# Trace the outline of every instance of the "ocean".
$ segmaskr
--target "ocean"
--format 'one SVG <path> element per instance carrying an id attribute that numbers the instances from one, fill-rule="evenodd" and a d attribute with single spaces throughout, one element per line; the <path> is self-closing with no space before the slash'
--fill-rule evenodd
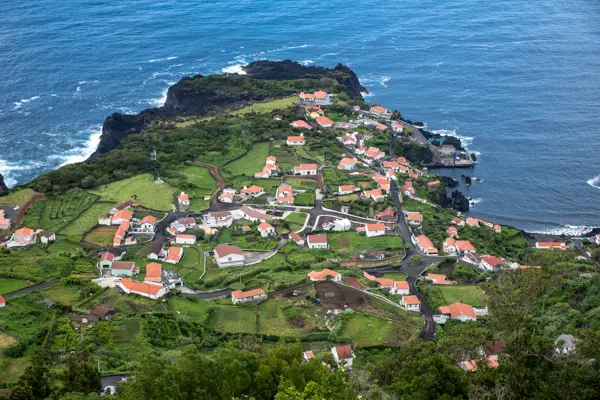
<path id="1" fill-rule="evenodd" d="M 486 0 L 465 0 L 460 2 L 355 0 L 322 2 L 249 0 L 194 1 L 25 0 L 0 3 L 0 169 L 10 186 L 22 183 L 61 165 L 85 160 L 96 148 L 104 118 L 113 112 L 132 113 L 163 104 L 168 86 L 189 75 L 239 71 L 241 65 L 257 59 L 293 59 L 307 65 L 335 66 L 339 61 L 351 67 L 371 93 L 368 100 L 400 111 L 408 119 L 425 122 L 430 131 L 456 135 L 480 158 L 474 170 L 437 171 L 456 178 L 465 173 L 483 179 L 462 191 L 476 202 L 470 215 L 538 232 L 577 232 L 600 224 L 600 141 L 597 136 L 600 123 L 600 3 L 588 0 L 574 0 L 567 3 L 554 0 L 490 2 Z"/>

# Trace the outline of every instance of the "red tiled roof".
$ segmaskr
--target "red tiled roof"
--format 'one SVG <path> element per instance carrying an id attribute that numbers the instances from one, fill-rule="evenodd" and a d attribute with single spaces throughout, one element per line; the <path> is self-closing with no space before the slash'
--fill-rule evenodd
<path id="1" fill-rule="evenodd" d="M 264 231 L 270 228 L 272 228 L 274 227 L 270 224 L 266 222 L 262 222 L 258 227 L 258 230 L 263 231 Z"/>
<path id="2" fill-rule="evenodd" d="M 387 109 L 381 106 L 374 106 L 370 108 L 370 111 L 373 112 L 373 111 L 381 113 L 386 113 L 387 111 Z"/>
<path id="3" fill-rule="evenodd" d="M 378 231 L 385 230 L 385 225 L 382 223 L 375 223 L 373 224 L 366 224 L 366 228 L 365 226 L 366 231 Z"/>
<path id="4" fill-rule="evenodd" d="M 216 246 L 214 250 L 215 254 L 220 258 L 222 258 L 232 254 L 240 255 L 244 255 L 243 254 L 242 250 L 238 247 L 229 245 L 230 244 L 223 244 Z"/>
<path id="5" fill-rule="evenodd" d="M 329 125 L 333 124 L 333 121 L 328 118 L 324 116 L 319 116 L 321 117 L 316 118 L 316 122 L 320 125 Z"/>
<path id="6" fill-rule="evenodd" d="M 24 227 L 19 229 L 14 232 L 14 235 L 21 236 L 31 236 L 35 233 L 34 232 L 32 229 Z"/>
<path id="7" fill-rule="evenodd" d="M 296 128 L 306 128 L 310 129 L 310 126 L 306 121 L 302 120 L 297 120 L 292 123 Z M 290 138 L 291 137 L 288 137 L 288 141 L 291 141 Z M 299 136 L 291 136 L 296 138 Z"/>
<path id="8" fill-rule="evenodd" d="M 145 217 L 140 221 L 140 224 L 147 223 L 151 223 L 149 224 L 155 225 L 157 221 L 156 217 L 149 215 Z"/>
<path id="9" fill-rule="evenodd" d="M 113 253 L 107 252 L 103 252 L 100 258 L 100 260 L 101 262 L 106 261 L 112 262 L 114 260 L 115 256 Z"/>
<path id="10" fill-rule="evenodd" d="M 162 285 L 154 284 L 149 284 L 147 283 L 134 281 L 129 278 L 125 278 L 120 281 L 122 285 L 131 291 L 141 293 L 152 295 L 156 295 L 160 290 L 164 288 Z"/>
<path id="11" fill-rule="evenodd" d="M 306 141 L 304 140 L 306 139 L 302 136 L 288 136 L 287 139 L 288 142 L 298 142 L 298 143 Z"/>
<path id="12" fill-rule="evenodd" d="M 308 277 L 313 279 L 322 280 L 329 276 L 333 278 L 337 277 L 340 274 L 330 269 L 324 269 L 321 271 L 312 271 L 307 274 Z"/>
<path id="13" fill-rule="evenodd" d="M 5 304 L 6 302 L 4 298 L 2 298 L 4 297 L 0 295 L 0 304 Z"/>
<path id="14" fill-rule="evenodd" d="M 307 237 L 307 241 L 310 243 L 326 243 L 328 242 L 326 234 L 317 234 L 313 235 L 308 235 Z"/>
<path id="15" fill-rule="evenodd" d="M 464 315 L 475 319 L 477 318 L 472 306 L 462 303 L 458 302 L 447 306 L 441 306 L 439 311 L 443 314 L 448 314 L 454 319 Z"/>
<path id="16" fill-rule="evenodd" d="M 195 235 L 189 234 L 177 234 L 176 237 L 176 239 L 195 239 Z"/>
<path id="17" fill-rule="evenodd" d="M 299 233 L 294 232 L 290 233 L 290 237 L 296 242 L 302 241 L 304 239 L 298 234 Z"/>
<path id="18" fill-rule="evenodd" d="M 352 191 L 356 190 L 355 186 L 353 185 L 340 185 L 339 187 L 339 191 Z"/>
<path id="19" fill-rule="evenodd" d="M 240 290 L 233 291 L 232 294 L 234 298 L 241 299 L 260 295 L 264 295 L 265 293 L 263 289 L 254 289 L 256 290 L 252 290 L 244 292 Z"/>
<path id="20" fill-rule="evenodd" d="M 436 274 L 428 273 L 427 276 L 427 278 L 431 279 L 436 281 L 437 284 L 449 284 L 452 282 L 447 279 L 446 275 L 442 274 Z"/>
<path id="21" fill-rule="evenodd" d="M 415 221 L 419 222 L 422 221 L 422 214 L 421 214 L 418 212 L 408 212 L 407 215 L 407 219 L 410 221 Z"/>
<path id="22" fill-rule="evenodd" d="M 126 270 L 131 270 L 134 266 L 134 262 L 124 261 L 115 261 L 117 262 L 113 262 L 111 269 Z"/>
<path id="23" fill-rule="evenodd" d="M 475 247 L 467 240 L 459 240 L 461 241 L 456 241 L 456 246 L 458 250 L 462 252 L 467 251 L 476 251 Z"/>
<path id="24" fill-rule="evenodd" d="M 298 166 L 294 167 L 294 170 L 297 171 L 306 171 L 317 170 L 317 165 L 315 164 L 301 164 Z"/>
<path id="25" fill-rule="evenodd" d="M 339 359 L 348 359 L 352 358 L 352 351 L 350 346 L 348 345 L 342 345 L 344 346 L 339 346 L 335 347 L 335 349 Z"/>
<path id="26" fill-rule="evenodd" d="M 166 261 L 179 261 L 183 253 L 183 248 L 179 247 L 170 247 L 168 250 L 167 254 Z"/>
<path id="27" fill-rule="evenodd" d="M 254 185 L 242 190 L 241 189 L 242 193 L 250 193 L 252 194 L 259 193 L 264 190 L 262 189 L 264 188 Z"/>
<path id="28" fill-rule="evenodd" d="M 413 295 L 408 295 L 410 296 L 403 296 L 402 300 L 404 304 L 412 305 L 416 304 L 420 304 L 420 301 L 417 296 Z"/>
<path id="29" fill-rule="evenodd" d="M 153 262 L 146 265 L 146 271 L 145 280 L 147 281 L 160 282 L 162 273 L 162 268 L 161 264 L 154 262 Z"/>

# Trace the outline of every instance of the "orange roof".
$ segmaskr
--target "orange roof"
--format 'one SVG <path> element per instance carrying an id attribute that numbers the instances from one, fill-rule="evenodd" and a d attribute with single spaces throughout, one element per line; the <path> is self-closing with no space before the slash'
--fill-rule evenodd
<path id="1" fill-rule="evenodd" d="M 35 233 L 34 232 L 32 229 L 24 227 L 25 228 L 21 228 L 15 231 L 14 234 L 18 236 L 31 236 Z"/>
<path id="2" fill-rule="evenodd" d="M 468 217 L 466 221 L 467 225 L 472 226 L 477 226 L 479 225 L 479 221 L 480 220 L 469 217 Z"/>
<path id="3" fill-rule="evenodd" d="M 184 201 L 189 200 L 189 195 L 185 193 L 182 192 L 178 197 L 179 200 Z"/>
<path id="4" fill-rule="evenodd" d="M 428 182 L 427 183 L 428 186 L 433 186 L 437 185 L 441 183 L 439 180 L 437 180 Z"/>
<path id="5" fill-rule="evenodd" d="M 454 217 L 456 218 L 453 218 L 452 222 L 455 224 L 459 224 L 464 221 L 460 218 L 458 217 Z"/>
<path id="6" fill-rule="evenodd" d="M 387 128 L 387 126 L 383 124 L 379 123 L 378 123 L 376 127 L 379 130 L 386 130 Z"/>
<path id="7" fill-rule="evenodd" d="M 302 120 L 297 120 L 292 123 L 296 128 L 306 128 L 310 129 L 311 127 L 306 121 Z M 288 139 L 289 141 L 289 136 Z"/>
<path id="8" fill-rule="evenodd" d="M 454 238 L 450 237 L 449 237 L 444 241 L 444 245 L 445 247 L 450 246 L 455 246 L 456 242 Z"/>
<path id="9" fill-rule="evenodd" d="M 177 234 L 176 237 L 176 239 L 195 239 L 195 236 L 191 234 Z"/>
<path id="10" fill-rule="evenodd" d="M 410 287 L 409 283 L 406 281 L 394 281 L 394 287 L 397 289 L 409 289 Z"/>
<path id="11" fill-rule="evenodd" d="M 342 161 L 341 159 L 340 164 L 347 165 L 349 165 L 357 163 L 357 160 L 356 160 L 352 158 L 344 157 L 346 158 L 342 158 Z"/>
<path id="12" fill-rule="evenodd" d="M 118 211 L 114 214 L 113 219 L 122 219 L 128 221 L 132 219 L 133 214 L 131 211 L 127 210 L 122 210 Z"/>
<path id="13" fill-rule="evenodd" d="M 342 185 L 340 186 L 339 187 L 339 191 L 352 191 L 356 190 L 355 186 L 353 185 Z"/>
<path id="14" fill-rule="evenodd" d="M 424 235 L 421 235 L 416 238 L 422 247 L 423 248 L 429 252 L 429 251 L 433 252 L 437 252 L 437 250 L 433 245 L 432 243 L 428 237 Z"/>
<path id="15" fill-rule="evenodd" d="M 333 124 L 333 121 L 328 118 L 324 116 L 321 116 L 316 119 L 316 120 L 319 125 L 329 125 Z"/>
<path id="16" fill-rule="evenodd" d="M 418 212 L 408 212 L 407 215 L 407 219 L 410 221 L 415 221 L 419 222 L 422 221 L 422 214 Z"/>
<path id="17" fill-rule="evenodd" d="M 0 304 L 5 304 L 6 302 L 4 298 L 0 295 Z"/>
<path id="18" fill-rule="evenodd" d="M 315 358 L 315 356 L 313 352 L 311 351 L 305 351 L 304 354 L 305 357 L 309 359 L 311 359 Z"/>
<path id="19" fill-rule="evenodd" d="M 162 273 L 162 268 L 161 264 L 154 262 L 153 262 L 146 265 L 146 271 L 145 280 L 147 281 L 160 282 Z"/>
<path id="20" fill-rule="evenodd" d="M 170 247 L 168 250 L 167 254 L 166 261 L 179 261 L 183 253 L 183 249 L 180 247 Z"/>
<path id="21" fill-rule="evenodd" d="M 462 303 L 458 302 L 447 306 L 440 306 L 440 312 L 443 314 L 449 314 L 453 319 L 457 318 L 461 316 L 467 316 L 476 319 L 476 315 L 472 306 Z"/>
<path id="22" fill-rule="evenodd" d="M 494 256 L 490 255 L 486 255 L 481 257 L 481 260 L 485 261 L 485 262 L 493 267 L 500 265 L 504 265 L 505 264 L 505 260 L 501 258 Z"/>
<path id="23" fill-rule="evenodd" d="M 327 96 L 327 92 L 320 90 L 315 92 L 314 93 L 315 98 L 319 99 L 323 99 Z"/>
<path id="24" fill-rule="evenodd" d="M 421 304 L 420 303 L 420 301 L 417 296 L 413 295 L 408 295 L 410 296 L 403 296 L 402 299 L 403 303 L 407 305 Z"/>
<path id="25" fill-rule="evenodd" d="M 446 275 L 442 274 L 436 274 L 428 273 L 426 277 L 432 280 L 435 280 L 437 284 L 449 284 L 452 282 L 447 279 Z"/>
<path id="26" fill-rule="evenodd" d="M 381 113 L 386 113 L 387 111 L 387 109 L 381 106 L 374 106 L 370 108 L 370 111 L 373 112 L 373 111 Z"/>
<path id="27" fill-rule="evenodd" d="M 337 277 L 340 274 L 330 269 L 324 269 L 321 271 L 312 271 L 307 274 L 308 277 L 313 279 L 322 280 L 329 276 L 333 278 Z"/>
<path id="28" fill-rule="evenodd" d="M 304 239 L 298 234 L 299 233 L 294 232 L 290 233 L 290 237 L 296 242 L 302 241 Z"/>
<path id="29" fill-rule="evenodd" d="M 104 252 L 101 256 L 100 259 L 101 263 L 103 261 L 107 261 L 111 262 L 114 260 L 115 256 L 113 253 L 108 252 Z"/>
<path id="30" fill-rule="evenodd" d="M 305 138 L 302 136 L 288 136 L 287 139 L 288 142 L 295 142 L 300 143 L 305 141 Z"/>
<path id="31" fill-rule="evenodd" d="M 382 197 L 383 195 L 383 193 L 378 189 L 372 189 L 374 190 L 369 190 L 364 192 L 365 195 L 367 196 L 378 197 Z"/>
<path id="32" fill-rule="evenodd" d="M 463 240 L 461 241 L 456 241 L 456 246 L 458 250 L 462 252 L 467 251 L 476 251 L 475 247 L 467 240 Z"/>
<path id="33" fill-rule="evenodd" d="M 264 188 L 254 185 L 242 190 L 241 189 L 242 193 L 259 193 L 264 190 L 262 189 Z"/>
<path id="34" fill-rule="evenodd" d="M 373 224 L 366 224 L 366 231 L 378 231 L 385 230 L 385 225 L 382 223 L 375 223 Z"/>
<path id="35" fill-rule="evenodd" d="M 120 282 L 124 287 L 133 292 L 143 293 L 151 295 L 156 295 L 160 290 L 164 288 L 162 285 L 155 284 L 151 284 L 147 283 L 134 281 L 129 278 L 123 278 Z"/>
<path id="36" fill-rule="evenodd" d="M 494 225 L 493 229 L 497 231 L 501 231 L 502 230 L 502 226 L 497 224 L 495 225 Z"/>
<path id="37" fill-rule="evenodd" d="M 263 231 L 269 229 L 274 227 L 270 224 L 266 222 L 263 222 L 258 226 L 258 230 Z"/>
<path id="38" fill-rule="evenodd" d="M 404 165 L 408 165 L 409 164 L 406 158 L 404 157 L 399 157 L 395 160 L 399 161 L 397 162 Z"/>
<path id="39" fill-rule="evenodd" d="M 236 299 L 240 299 L 257 296 L 260 295 L 264 295 L 266 294 L 263 289 L 254 289 L 256 290 L 252 290 L 244 292 L 240 290 L 237 290 L 232 292 L 232 296 L 236 298 Z"/>
<path id="40" fill-rule="evenodd" d="M 229 245 L 230 244 L 223 244 L 216 246 L 214 250 L 215 254 L 220 258 L 222 258 L 232 254 L 240 255 L 244 255 L 243 254 L 242 250 L 238 247 Z"/>
<path id="41" fill-rule="evenodd" d="M 145 217 L 140 221 L 140 224 L 147 223 L 151 223 L 149 224 L 155 225 L 157 221 L 157 219 L 153 216 L 149 215 Z"/>
<path id="42" fill-rule="evenodd" d="M 328 242 L 326 234 L 317 234 L 313 235 L 308 235 L 307 237 L 307 241 L 310 243 L 326 243 Z"/>
<path id="43" fill-rule="evenodd" d="M 317 165 L 315 164 L 301 164 L 298 166 L 294 167 L 294 170 L 298 171 L 302 171 L 302 170 L 306 171 L 317 170 Z"/>
<path id="44" fill-rule="evenodd" d="M 537 242 L 538 247 L 545 247 L 552 248 L 557 247 L 561 248 L 566 247 L 566 244 L 562 242 Z"/>

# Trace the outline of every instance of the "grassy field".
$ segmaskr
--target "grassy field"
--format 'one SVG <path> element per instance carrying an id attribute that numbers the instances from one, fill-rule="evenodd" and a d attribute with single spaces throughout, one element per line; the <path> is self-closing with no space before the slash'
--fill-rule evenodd
<path id="1" fill-rule="evenodd" d="M 294 189 L 301 190 L 315 190 L 316 186 L 316 181 L 311 179 L 307 179 L 299 177 L 286 177 L 286 183 L 290 184 Z"/>
<path id="2" fill-rule="evenodd" d="M 95 188 L 92 192 L 100 196 L 104 200 L 113 201 L 116 203 L 130 199 L 136 194 L 136 202 L 146 207 L 157 210 L 166 211 L 170 211 L 174 202 L 174 197 L 176 190 L 166 183 L 160 184 L 153 184 L 151 174 L 143 174 Z"/>
<path id="3" fill-rule="evenodd" d="M 53 198 L 48 198 L 44 200 L 36 201 L 33 206 L 29 209 L 24 218 L 23 225 L 32 228 L 39 228 L 51 231 L 59 231 L 68 224 L 87 208 L 93 204 L 98 198 L 98 196 L 79 189 L 75 189 Z"/>
<path id="4" fill-rule="evenodd" d="M 401 272 L 385 272 L 384 274 L 384 278 L 396 280 L 394 281 L 404 281 L 407 279 L 407 275 L 405 273 Z"/>
<path id="5" fill-rule="evenodd" d="M 209 311 L 211 307 L 210 303 L 204 300 L 190 297 L 184 297 L 178 296 L 176 297 L 170 297 L 168 301 L 169 308 L 173 312 L 188 318 L 196 320 L 203 321 L 209 316 Z"/>
<path id="6" fill-rule="evenodd" d="M 31 189 L 24 189 L 12 192 L 7 195 L 0 198 L 0 206 L 21 206 L 27 202 L 33 195 L 38 194 Z"/>
<path id="7" fill-rule="evenodd" d="M 410 339 L 415 328 L 407 325 L 401 324 L 382 318 L 364 313 L 355 313 L 343 316 L 341 321 L 339 321 L 342 325 L 338 335 L 343 338 L 350 339 L 354 344 L 363 346 L 380 344 L 384 343 L 389 344 L 402 342 Z"/>
<path id="8" fill-rule="evenodd" d="M 284 220 L 291 224 L 300 226 L 301 227 L 303 226 L 306 220 L 307 216 L 307 214 L 302 212 L 294 212 L 286 216 Z"/>
<path id="9" fill-rule="evenodd" d="M 217 186 L 216 182 L 212 176 L 207 168 L 199 166 L 193 165 L 189 165 L 179 171 L 187 177 L 188 182 L 192 184 L 201 189 L 206 189 L 203 193 L 210 194 Z"/>
<path id="10" fill-rule="evenodd" d="M 0 278 L 0 295 L 12 292 L 29 286 L 28 282 L 24 280 L 14 279 L 8 279 Z"/>
<path id="11" fill-rule="evenodd" d="M 79 287 L 60 284 L 58 284 L 46 289 L 42 292 L 44 296 L 50 299 L 59 304 L 67 306 L 71 306 L 79 301 Z"/>
<path id="12" fill-rule="evenodd" d="M 240 158 L 224 166 L 233 176 L 244 175 L 253 177 L 255 172 L 261 171 L 265 165 L 266 159 L 269 155 L 269 142 L 255 143 L 246 154 Z"/>
<path id="13" fill-rule="evenodd" d="M 104 247 L 112 244 L 114 236 L 117 230 L 117 226 L 98 226 L 84 237 L 84 240 L 87 242 L 99 245 Z"/>
<path id="14" fill-rule="evenodd" d="M 255 318 L 256 312 L 254 306 L 225 306 L 221 307 L 216 307 L 211 309 L 208 321 L 208 326 L 213 329 L 224 332 L 245 333 L 257 333 Z"/>
<path id="15" fill-rule="evenodd" d="M 452 304 L 456 302 L 460 302 L 475 306 L 484 306 L 487 300 L 487 296 L 482 291 L 481 287 L 474 285 L 470 286 L 444 285 L 436 286 L 442 294 L 447 304 Z"/>
<path id="16" fill-rule="evenodd" d="M 355 232 L 343 232 L 345 233 L 334 234 L 330 234 L 330 242 L 332 250 L 338 253 L 355 254 L 367 250 L 399 250 L 403 248 L 402 238 L 395 236 L 382 236 L 369 238 L 362 236 Z"/>
<path id="17" fill-rule="evenodd" d="M 111 204 L 101 203 L 97 202 L 87 210 L 60 231 L 59 233 L 71 236 L 80 236 L 75 240 L 81 240 L 83 234 L 97 225 L 97 221 L 99 216 L 107 215 L 111 207 Z"/>

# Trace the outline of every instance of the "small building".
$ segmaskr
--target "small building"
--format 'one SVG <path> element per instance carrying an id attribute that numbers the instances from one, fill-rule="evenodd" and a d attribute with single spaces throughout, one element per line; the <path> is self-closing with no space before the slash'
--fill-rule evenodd
<path id="1" fill-rule="evenodd" d="M 376 129 L 380 131 L 384 131 L 388 129 L 388 128 L 385 124 L 379 123 L 376 125 Z"/>
<path id="2" fill-rule="evenodd" d="M 374 219 L 387 222 L 396 222 L 396 216 L 394 210 L 390 207 L 387 208 L 387 209 L 375 215 Z"/>
<path id="3" fill-rule="evenodd" d="M 115 256 L 113 253 L 109 252 L 103 252 L 101 256 L 98 264 L 101 269 L 109 269 L 113 266 L 112 265 L 115 260 Z"/>
<path id="4" fill-rule="evenodd" d="M 258 231 L 259 231 L 262 237 L 267 237 L 272 236 L 276 234 L 276 231 L 274 227 L 270 224 L 266 222 L 262 222 L 258 227 Z"/>
<path id="5" fill-rule="evenodd" d="M 302 176 L 311 175 L 317 175 L 317 172 L 318 168 L 316 164 L 301 164 L 301 165 L 294 167 L 294 173 L 298 175 L 304 175 Z"/>
<path id="6" fill-rule="evenodd" d="M 369 111 L 373 115 L 377 117 L 386 118 L 390 118 L 391 116 L 391 112 L 385 108 L 381 106 L 372 106 Z"/>
<path id="7" fill-rule="evenodd" d="M 96 306 L 91 310 L 91 314 L 100 317 L 100 318 L 109 320 L 113 318 L 115 314 L 116 313 L 114 309 L 104 306 Z"/>
<path id="8" fill-rule="evenodd" d="M 476 250 L 474 246 L 467 240 L 457 240 L 455 243 L 457 252 L 462 255 L 470 253 L 476 253 Z"/>
<path id="9" fill-rule="evenodd" d="M 297 121 L 293 121 L 290 125 L 295 128 L 302 129 L 311 129 L 311 127 L 306 121 L 302 120 L 295 120 Z M 290 144 L 288 139 L 288 145 Z"/>
<path id="10" fill-rule="evenodd" d="M 109 211 L 109 214 L 112 215 L 118 212 L 119 211 L 126 210 L 130 208 L 134 205 L 134 202 L 131 200 L 127 200 L 120 203 Z"/>
<path id="11" fill-rule="evenodd" d="M 97 316 L 91 315 L 75 315 L 71 317 L 71 322 L 73 323 L 84 324 L 88 324 L 97 322 L 101 319 Z"/>
<path id="12" fill-rule="evenodd" d="M 354 185 L 340 185 L 338 188 L 338 194 L 341 195 L 349 194 L 353 193 L 358 190 Z"/>
<path id="13" fill-rule="evenodd" d="M 413 186 L 411 181 L 406 181 L 402 187 L 401 189 L 403 194 L 406 196 L 410 197 L 415 195 L 415 190 Z"/>
<path id="14" fill-rule="evenodd" d="M 0 295 L 0 308 L 2 308 L 6 306 L 6 301 L 3 296 Z"/>
<path id="15" fill-rule="evenodd" d="M 229 204 L 233 203 L 233 199 L 234 195 L 232 193 L 223 191 L 219 196 L 219 201 L 223 203 L 229 203 Z M 255 177 L 261 178 L 264 176 L 258 176 L 256 175 L 260 173 L 255 173 Z M 267 177 L 268 177 L 271 175 L 269 174 Z"/>
<path id="16" fill-rule="evenodd" d="M 501 233 L 502 231 L 502 226 L 497 224 L 493 226 L 493 228 L 496 233 Z"/>
<path id="17" fill-rule="evenodd" d="M 458 238 L 458 231 L 456 227 L 452 226 L 447 229 L 447 234 L 450 236 L 448 237 Z"/>
<path id="18" fill-rule="evenodd" d="M 328 247 L 328 242 L 327 235 L 325 234 L 316 234 L 312 235 L 308 235 L 306 239 L 307 245 L 309 249 L 327 249 Z"/>
<path id="19" fill-rule="evenodd" d="M 469 360 L 467 361 L 463 361 L 458 364 L 460 368 L 467 372 L 475 372 L 477 369 L 477 361 L 475 360 Z M 489 368 L 497 368 L 499 365 L 497 359 L 490 357 L 487 358 L 487 363 Z"/>
<path id="20" fill-rule="evenodd" d="M 305 243 L 304 238 L 297 233 L 296 232 L 292 232 L 291 234 L 290 232 L 290 237 L 297 245 L 304 246 Z"/>
<path id="21" fill-rule="evenodd" d="M 417 296 L 413 295 L 407 295 L 402 297 L 400 301 L 400 305 L 407 311 L 420 312 L 420 301 Z"/>
<path id="22" fill-rule="evenodd" d="M 162 284 L 158 283 L 154 283 L 142 282 L 134 281 L 129 278 L 125 278 L 120 281 L 119 286 L 124 293 L 131 294 L 135 294 L 155 300 L 158 299 L 166 294 L 166 288 Z"/>
<path id="23" fill-rule="evenodd" d="M 214 252 L 215 260 L 220 268 L 239 266 L 244 265 L 245 257 L 241 249 L 238 247 L 227 244 L 222 244 L 215 247 Z"/>
<path id="24" fill-rule="evenodd" d="M 369 198 L 377 202 L 383 201 L 385 198 L 385 196 L 380 189 L 374 189 L 372 190 L 368 190 L 363 192 L 363 197 L 365 198 Z"/>
<path id="25" fill-rule="evenodd" d="M 139 221 L 138 225 L 141 230 L 145 232 L 153 233 L 154 232 L 157 221 L 156 217 L 155 217 L 151 215 L 146 215 L 143 219 Z"/>
<path id="26" fill-rule="evenodd" d="M 112 263 L 110 268 L 111 272 L 111 275 L 116 276 L 126 276 L 131 277 L 139 272 L 139 268 L 135 266 L 135 262 L 125 261 L 116 261 Z"/>
<path id="27" fill-rule="evenodd" d="M 40 242 L 44 244 L 47 244 L 55 241 L 56 240 L 56 236 L 55 233 L 51 232 L 43 231 L 45 232 L 40 233 Z"/>
<path id="28" fill-rule="evenodd" d="M 455 319 L 459 320 L 463 322 L 475 320 L 478 318 L 473 307 L 467 304 L 459 302 L 446 306 L 440 306 L 440 313 L 444 316 L 448 318 Z"/>
<path id="29" fill-rule="evenodd" d="M 479 225 L 479 221 L 480 220 L 469 217 L 468 217 L 466 221 L 466 224 L 471 227 L 478 227 Z"/>
<path id="30" fill-rule="evenodd" d="M 232 224 L 233 220 L 232 216 L 229 212 L 225 211 L 217 211 L 215 212 L 209 212 L 203 215 L 203 223 L 210 227 L 228 227 Z"/>
<path id="31" fill-rule="evenodd" d="M 312 351 L 304 351 L 303 354 L 303 359 L 308 362 L 316 357 Z"/>
<path id="32" fill-rule="evenodd" d="M 479 266 L 482 269 L 490 271 L 498 271 L 506 265 L 506 261 L 505 259 L 490 255 L 481 256 Z"/>
<path id="33" fill-rule="evenodd" d="M 424 235 L 421 235 L 417 237 L 412 236 L 413 242 L 417 247 L 418 247 L 420 251 L 428 255 L 437 255 L 438 253 L 438 249 L 436 248 L 428 237 Z"/>
<path id="34" fill-rule="evenodd" d="M 240 192 L 252 198 L 255 198 L 265 194 L 265 192 L 263 188 L 255 185 L 253 185 L 249 187 L 244 186 L 244 188 Z"/>
<path id="35" fill-rule="evenodd" d="M 191 234 L 177 234 L 175 238 L 175 243 L 178 244 L 185 244 L 192 245 L 196 243 L 196 236 Z"/>
<path id="36" fill-rule="evenodd" d="M 443 249 L 444 253 L 449 254 L 454 254 L 457 252 L 456 245 L 456 241 L 453 237 L 448 237 L 443 243 Z"/>
<path id="37" fill-rule="evenodd" d="M 294 201 L 293 190 L 292 186 L 286 183 L 281 183 L 277 189 L 276 194 L 276 199 L 277 203 L 282 204 L 293 204 Z"/>
<path id="38" fill-rule="evenodd" d="M 353 363 L 353 359 L 355 358 L 351 345 L 341 345 L 343 346 L 332 347 L 331 352 L 337 365 L 343 367 L 351 368 Z"/>
<path id="39" fill-rule="evenodd" d="M 390 292 L 391 294 L 402 295 L 409 295 L 410 293 L 410 286 L 408 282 L 406 281 L 394 281 L 392 287 L 390 288 Z"/>
<path id="40" fill-rule="evenodd" d="M 408 225 L 417 227 L 421 226 L 423 218 L 422 214 L 418 212 L 405 212 L 406 220 L 408 224 Z"/>
<path id="41" fill-rule="evenodd" d="M 316 118 L 316 123 L 322 128 L 329 128 L 333 126 L 333 121 L 330 119 L 324 116 L 318 116 L 320 117 Z"/>
<path id="42" fill-rule="evenodd" d="M 261 211 L 255 209 L 247 206 L 242 206 L 238 211 L 242 214 L 243 218 L 252 222 L 272 220 L 274 217 Z"/>
<path id="43" fill-rule="evenodd" d="M 267 299 L 267 295 L 263 289 L 257 289 L 244 292 L 240 290 L 233 291 L 231 295 L 233 304 L 248 304 L 246 303 L 261 301 Z"/>
<path id="44" fill-rule="evenodd" d="M 305 145 L 305 139 L 302 133 L 300 136 L 288 136 L 286 141 L 287 145 L 294 146 L 301 145 Z"/>
<path id="45" fill-rule="evenodd" d="M 164 242 L 160 241 L 156 241 L 152 243 L 150 252 L 147 257 L 148 258 L 153 260 L 157 260 L 164 255 Z"/>
<path id="46" fill-rule="evenodd" d="M 458 217 L 454 217 L 456 218 L 453 218 L 452 223 L 458 226 L 463 226 L 465 225 L 465 221 L 462 219 Z"/>
<path id="47" fill-rule="evenodd" d="M 355 168 L 358 161 L 354 158 L 344 157 L 339 163 L 337 168 L 341 170 L 352 170 Z"/>
<path id="48" fill-rule="evenodd" d="M 382 260 L 385 258 L 385 254 L 382 252 L 374 250 L 367 250 L 360 254 L 359 258 L 363 260 Z"/>
<path id="49" fill-rule="evenodd" d="M 4 210 L 0 209 L 0 231 L 8 231 L 10 228 L 12 224 L 11 220 L 5 216 L 5 214 Z"/>
<path id="50" fill-rule="evenodd" d="M 179 247 L 169 247 L 167 251 L 167 256 L 166 254 L 165 262 L 171 264 L 178 264 L 183 256 L 184 252 L 183 248 Z"/>
<path id="51" fill-rule="evenodd" d="M 341 274 L 335 271 L 328 269 L 324 269 L 320 271 L 312 271 L 307 274 L 307 275 L 311 281 L 320 281 L 329 280 L 338 281 L 338 282 L 342 280 L 342 278 Z"/>
<path id="52" fill-rule="evenodd" d="M 535 248 L 540 249 L 556 249 L 565 250 L 568 248 L 567 247 L 566 243 L 562 242 L 536 242 L 535 244 Z"/>
<path id="53" fill-rule="evenodd" d="M 375 223 L 373 224 L 366 224 L 365 227 L 365 233 L 367 237 L 373 237 L 385 235 L 385 225 L 382 223 Z"/>
<path id="54" fill-rule="evenodd" d="M 442 274 L 436 274 L 428 273 L 426 277 L 426 278 L 434 284 L 438 284 L 443 285 L 452 284 L 452 282 L 448 279 L 446 275 Z"/>
<path id="55" fill-rule="evenodd" d="M 132 212 L 128 210 L 120 210 L 115 213 L 112 217 L 111 221 L 111 225 L 120 225 L 124 223 L 125 222 L 129 223 L 133 217 L 133 212 Z"/>
<path id="56" fill-rule="evenodd" d="M 183 207 L 188 207 L 190 204 L 189 195 L 183 192 L 182 191 L 178 197 L 178 204 Z"/>

